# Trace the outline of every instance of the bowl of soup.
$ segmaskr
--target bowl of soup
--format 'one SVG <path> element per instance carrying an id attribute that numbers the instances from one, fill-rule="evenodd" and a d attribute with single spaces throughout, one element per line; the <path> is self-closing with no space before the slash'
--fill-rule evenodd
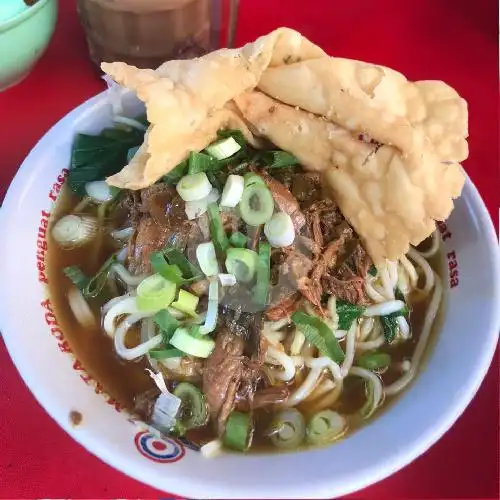
<path id="1" fill-rule="evenodd" d="M 112 84 L 109 90 L 87 101 L 58 122 L 32 150 L 11 184 L 1 211 L 2 232 L 13 236 L 1 240 L 1 327 L 8 350 L 22 377 L 43 407 L 72 437 L 105 462 L 128 475 L 157 488 L 187 497 L 234 498 L 334 497 L 355 491 L 394 473 L 425 451 L 454 423 L 475 394 L 491 362 L 498 336 L 499 259 L 494 228 L 477 190 L 468 178 L 449 218 L 436 224 L 427 237 L 396 257 L 380 259 L 368 233 L 319 169 L 314 170 L 295 143 L 285 148 L 286 136 L 272 135 L 273 127 L 287 126 L 282 114 L 297 111 L 276 101 L 268 111 L 272 121 L 255 123 L 251 131 L 230 121 L 181 156 L 164 156 L 173 165 L 147 185 L 121 185 L 125 171 L 135 174 L 152 156 L 145 150 L 158 124 L 154 113 L 131 92 Z M 372 138 L 335 128 L 335 140 L 351 143 L 350 150 L 387 155 L 387 147 Z M 295 131 L 300 135 L 327 122 L 308 113 Z M 270 96 L 250 95 L 233 100 L 244 114 L 246 99 L 267 100 Z"/>

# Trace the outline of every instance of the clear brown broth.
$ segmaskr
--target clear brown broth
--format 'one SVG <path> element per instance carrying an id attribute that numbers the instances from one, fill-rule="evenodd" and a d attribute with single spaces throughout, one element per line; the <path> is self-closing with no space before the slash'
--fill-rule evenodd
<path id="1" fill-rule="evenodd" d="M 107 393 L 124 407 L 132 411 L 137 396 L 156 386 L 145 370 L 149 365 L 145 359 L 134 362 L 125 361 L 118 357 L 114 350 L 112 342 L 99 324 L 91 328 L 83 327 L 77 322 L 68 304 L 67 295 L 71 285 L 62 270 L 67 266 L 77 265 L 88 275 L 96 274 L 103 262 L 117 249 L 110 237 L 103 239 L 97 253 L 92 243 L 81 247 L 69 250 L 61 249 L 53 239 L 49 231 L 48 241 L 49 247 L 47 262 L 50 297 L 59 322 L 74 354 L 88 373 L 103 386 Z M 391 354 L 392 365 L 381 377 L 385 385 L 391 383 L 403 374 L 396 366 L 406 359 L 410 359 L 421 332 L 428 301 L 415 301 L 410 297 L 411 312 L 410 319 L 412 338 L 406 342 L 391 346 L 384 345 L 379 350 Z M 332 408 L 346 416 L 348 423 L 348 435 L 365 423 L 359 414 L 359 409 L 363 406 L 365 399 L 364 382 L 358 377 L 346 377 L 342 394 Z M 268 439 L 267 432 L 273 413 L 265 410 L 257 410 L 254 415 L 256 428 L 252 449 L 260 451 L 277 451 Z M 54 220 L 71 211 L 80 200 L 66 189 L 61 194 L 54 216 Z M 214 438 L 213 426 L 209 424 L 205 428 L 192 431 L 187 437 L 200 444 L 207 442 Z M 434 343 L 441 321 L 443 304 L 434 324 L 423 361 L 424 364 Z M 429 261 L 432 267 L 438 274 L 442 275 L 442 256 L 439 252 Z M 387 397 L 374 416 L 380 415 L 398 396 Z M 297 407 L 306 417 L 310 411 L 307 404 L 302 403 Z M 93 306 L 96 317 L 100 317 L 99 307 Z"/>

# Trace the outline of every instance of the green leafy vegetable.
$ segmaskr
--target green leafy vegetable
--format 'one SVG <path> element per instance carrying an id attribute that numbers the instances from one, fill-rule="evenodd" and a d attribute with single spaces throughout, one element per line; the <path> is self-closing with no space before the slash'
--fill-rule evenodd
<path id="1" fill-rule="evenodd" d="M 368 273 L 368 274 L 374 277 L 377 275 L 377 269 L 375 265 L 373 265 L 369 268 Z"/>
<path id="2" fill-rule="evenodd" d="M 247 147 L 247 143 L 243 133 L 240 130 L 236 129 L 230 129 L 226 130 L 219 130 L 217 135 L 221 138 L 226 138 L 231 137 L 243 148 Z"/>
<path id="3" fill-rule="evenodd" d="M 318 318 L 305 313 L 301 311 L 297 311 L 290 316 L 293 322 L 305 336 L 307 340 L 317 347 L 321 354 L 327 356 L 337 363 L 341 363 L 345 356 L 334 334 L 329 327 Z"/>
<path id="4" fill-rule="evenodd" d="M 212 203 L 207 206 L 207 211 L 209 219 L 209 226 L 211 238 L 217 251 L 218 252 L 223 254 L 229 247 L 229 240 L 225 232 L 220 214 L 218 205 L 216 203 Z"/>
<path id="5" fill-rule="evenodd" d="M 164 344 L 168 344 L 171 338 L 175 331 L 180 325 L 178 321 L 173 317 L 167 309 L 162 309 L 153 316 L 153 320 L 160 329 L 160 332 L 162 336 Z"/>
<path id="6" fill-rule="evenodd" d="M 259 155 L 266 164 L 266 169 L 278 169 L 298 165 L 300 164 L 299 160 L 292 154 L 284 151 L 265 151 Z"/>
<path id="7" fill-rule="evenodd" d="M 83 291 L 83 295 L 87 298 L 95 298 L 100 295 L 103 291 L 104 287 L 106 286 L 110 271 L 111 271 L 111 266 L 115 263 L 117 258 L 116 254 L 111 255 L 101 267 L 94 277 L 89 280 L 84 290 Z"/>
<path id="8" fill-rule="evenodd" d="M 64 273 L 68 278 L 79 290 L 83 291 L 89 283 L 90 279 L 83 272 L 78 266 L 68 266 L 63 269 Z"/>
<path id="9" fill-rule="evenodd" d="M 77 134 L 73 143 L 68 181 L 69 186 L 72 191 L 82 196 L 85 194 L 85 184 L 92 181 L 101 180 L 120 171 L 128 163 L 127 156 L 130 149 L 143 143 L 144 133 L 136 129 L 126 130 L 116 128 L 103 130 L 100 135 Z"/>
<path id="10" fill-rule="evenodd" d="M 167 247 L 163 251 L 167 258 L 169 263 L 170 264 L 178 267 L 180 270 L 184 279 L 184 283 L 195 281 L 202 277 L 202 272 L 186 258 L 182 252 L 178 249 L 174 247 Z"/>
<path id="11" fill-rule="evenodd" d="M 336 305 L 337 313 L 339 317 L 339 330 L 347 330 L 351 327 L 352 322 L 361 316 L 365 309 L 364 307 L 353 304 L 337 298 Z"/>
<path id="12" fill-rule="evenodd" d="M 162 182 L 169 185 L 173 185 L 177 183 L 183 176 L 187 174 L 189 162 L 187 158 L 168 173 L 162 177 Z"/>
<path id="13" fill-rule="evenodd" d="M 203 153 L 191 152 L 188 161 L 188 174 L 195 174 L 201 172 L 205 172 L 216 169 L 220 168 L 217 160 L 208 155 Z"/>
<path id="14" fill-rule="evenodd" d="M 245 248 L 248 242 L 249 238 L 244 234 L 240 232 L 236 232 L 232 233 L 229 239 L 231 245 L 238 248 Z"/>
<path id="15" fill-rule="evenodd" d="M 387 317 L 389 317 L 408 316 L 410 311 L 409 310 L 408 306 L 406 303 L 405 297 L 404 295 L 399 288 L 395 288 L 395 299 L 398 300 L 402 301 L 406 304 L 405 305 L 401 310 L 388 314 Z"/>
<path id="16" fill-rule="evenodd" d="M 391 343 L 394 339 L 396 335 L 398 327 L 397 317 L 388 315 L 389 316 L 381 316 L 380 319 L 382 323 L 383 331 L 385 339 L 387 343 Z"/>
<path id="17" fill-rule="evenodd" d="M 182 275 L 180 268 L 176 265 L 168 264 L 162 251 L 158 251 L 153 253 L 150 257 L 150 259 L 153 270 L 161 275 L 166 279 L 174 283 L 178 284 L 182 284 L 190 280 L 185 280 Z"/>

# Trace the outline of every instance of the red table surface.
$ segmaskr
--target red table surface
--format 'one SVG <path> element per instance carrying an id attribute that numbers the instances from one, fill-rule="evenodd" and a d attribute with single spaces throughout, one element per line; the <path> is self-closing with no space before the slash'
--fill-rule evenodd
<path id="1" fill-rule="evenodd" d="M 499 185 L 498 158 L 498 9 L 496 0 L 357 1 L 314 0 L 308 3 L 301 1 L 241 0 L 237 44 L 249 41 L 281 25 L 294 27 L 334 55 L 379 63 L 401 71 L 410 79 L 442 79 L 452 85 L 469 103 L 470 121 L 470 158 L 464 166 L 481 193 L 493 217 L 497 222 Z M 102 497 L 151 498 L 166 495 L 131 479 L 101 462 L 77 444 L 52 421 L 28 391 L 9 358 L 4 345 L 0 343 L 1 382 L 0 387 L 0 496 L 4 498 L 97 498 Z M 359 498 L 499 498 L 499 441 L 498 437 L 499 381 L 498 349 L 494 363 L 474 400 L 451 430 L 430 450 L 410 465 L 391 477 L 354 495 Z M 31 75 L 20 85 L 0 94 L 1 140 L 0 195 L 4 194 L 19 165 L 39 138 L 57 121 L 73 108 L 102 89 L 104 84 L 95 76 L 88 58 L 83 34 L 78 23 L 74 1 L 62 0 L 56 33 L 47 52 Z M 471 331 L 471 336 L 482 333 Z"/>

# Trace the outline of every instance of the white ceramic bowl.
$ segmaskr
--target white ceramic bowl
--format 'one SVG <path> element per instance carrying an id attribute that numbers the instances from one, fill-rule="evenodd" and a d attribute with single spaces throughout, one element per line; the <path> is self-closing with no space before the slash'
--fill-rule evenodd
<path id="1" fill-rule="evenodd" d="M 161 441 L 145 432 L 139 432 L 88 377 L 83 368 L 67 351 L 64 335 L 51 311 L 43 281 L 44 223 L 68 167 L 71 143 L 75 133 L 80 131 L 97 132 L 111 123 L 111 113 L 105 95 L 101 94 L 74 110 L 47 133 L 28 156 L 11 185 L 1 211 L 0 268 L 0 317 L 2 332 L 12 359 L 34 395 L 52 417 L 76 440 L 101 459 L 128 475 L 162 490 L 190 497 L 211 498 L 235 498 L 336 497 L 360 489 L 389 475 L 406 465 L 430 447 L 457 419 L 476 392 L 490 364 L 497 340 L 500 323 L 500 266 L 495 231 L 479 194 L 469 179 L 446 227 L 444 242 L 450 273 L 444 280 L 447 302 L 442 331 L 425 367 L 415 382 L 389 410 L 365 427 L 343 441 L 327 448 L 288 454 L 244 455 L 227 454 L 212 460 L 203 459 L 199 454 L 176 440 Z M 68 415 L 74 409 L 83 415 L 82 425 L 73 428 Z"/>

